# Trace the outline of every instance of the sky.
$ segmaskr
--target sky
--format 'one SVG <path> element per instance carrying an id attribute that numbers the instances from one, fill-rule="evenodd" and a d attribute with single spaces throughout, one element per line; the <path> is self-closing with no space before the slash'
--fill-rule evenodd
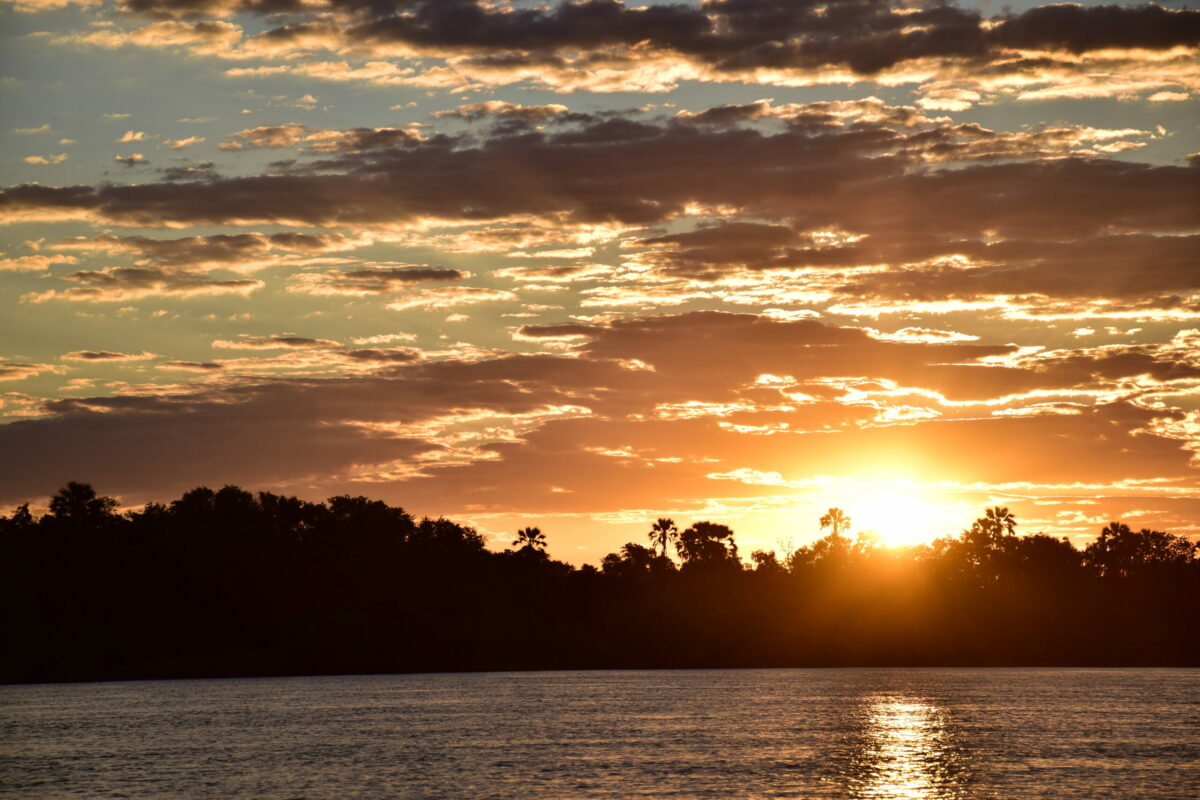
<path id="1" fill-rule="evenodd" d="M 830 505 L 894 543 L 956 533 L 992 504 L 1010 507 L 1025 534 L 1040 531 L 1086 544 L 1107 521 L 1200 535 L 1200 13 L 1181 5 L 896 4 L 879 0 L 534 3 L 476 0 L 0 0 L 0 505 L 40 504 L 68 480 L 87 481 L 130 508 L 199 486 L 233 484 L 316 499 L 357 493 L 476 525 L 500 549 L 526 524 L 542 528 L 555 557 L 592 564 L 662 518 L 730 524 L 744 553 L 802 545 L 822 535 L 817 520 Z"/>

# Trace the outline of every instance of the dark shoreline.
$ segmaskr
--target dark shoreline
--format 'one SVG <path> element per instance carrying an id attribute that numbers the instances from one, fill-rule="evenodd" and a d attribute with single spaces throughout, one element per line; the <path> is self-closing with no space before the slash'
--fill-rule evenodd
<path id="1" fill-rule="evenodd" d="M 1200 669 L 1200 664 L 1145 664 L 1123 663 L 1101 664 L 1053 664 L 1012 663 L 1010 664 L 856 664 L 825 665 L 665 666 L 655 667 L 613 666 L 537 668 L 538 667 L 384 671 L 380 672 L 257 673 L 249 673 L 135 676 L 2 681 L 0 685 L 8 687 L 49 685 L 187 681 L 217 681 L 266 679 L 415 676 L 426 675 L 489 675 L 531 673 L 595 673 L 782 671 L 894 670 L 947 671 L 1098 670 L 1163 671 Z"/>
<path id="2" fill-rule="evenodd" d="M 0 682 L 11 683 L 516 670 L 909 667 L 1200 667 L 1194 608 L 1200 589 L 1198 546 L 1183 537 L 1110 523 L 1084 551 L 1047 535 L 1017 536 L 1007 509 L 993 508 L 968 531 L 915 548 L 891 549 L 837 531 L 780 559 L 774 553 L 754 552 L 749 566 L 739 556 L 732 529 L 702 521 L 679 533 L 670 519 L 655 521 L 650 535 L 658 551 L 631 542 L 596 566 L 575 567 L 548 557 L 543 533 L 530 527 L 518 533 L 519 549 L 491 552 L 475 529 L 444 519 L 416 519 L 402 510 L 367 498 L 338 497 L 319 504 L 234 488 L 193 490 L 176 501 L 120 516 L 86 484 L 71 484 L 51 500 L 51 512 L 35 520 L 26 507 L 0 520 L 0 634 L 5 651 Z M 680 563 L 665 556 L 673 535 Z"/>

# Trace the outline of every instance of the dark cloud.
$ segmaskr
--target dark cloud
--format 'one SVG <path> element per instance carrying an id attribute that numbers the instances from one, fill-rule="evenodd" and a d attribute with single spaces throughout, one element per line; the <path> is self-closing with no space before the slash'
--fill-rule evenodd
<path id="1" fill-rule="evenodd" d="M 353 361 L 388 364 L 401 363 L 409 363 L 420 360 L 422 356 L 421 351 L 411 348 L 392 348 L 388 349 L 361 349 L 345 351 L 344 356 Z"/>
<path id="2" fill-rule="evenodd" d="M 226 369 L 222 364 L 215 362 L 204 362 L 180 360 L 168 360 L 157 365 L 159 369 L 177 370 L 204 373 L 218 372 Z"/>
<path id="3" fill-rule="evenodd" d="M 837 374 L 871 375 L 907 381 L 932 378 L 931 372 L 958 373 L 964 389 L 970 376 L 980 375 L 991 368 L 964 366 L 956 370 L 927 369 L 944 361 L 964 364 L 979 358 L 1007 353 L 1011 347 L 953 343 L 911 344 L 880 342 L 858 328 L 829 326 L 813 320 L 781 321 L 755 315 L 718 312 L 692 312 L 681 314 L 620 319 L 592 327 L 589 339 L 577 347 L 580 352 L 594 359 L 636 360 L 652 367 L 659 381 L 674 382 L 694 395 L 711 382 L 713 374 L 722 376 L 720 384 L 734 386 L 753 382 L 760 373 L 787 374 L 801 379 Z M 525 326 L 526 335 L 535 336 L 546 331 L 538 326 Z M 578 326 L 568 326 L 568 330 L 579 333 L 587 332 Z M 549 326 L 552 332 L 562 326 Z"/>
<path id="4" fill-rule="evenodd" d="M 411 456 L 431 446 L 422 442 L 376 435 L 352 426 L 330 424 L 331 416 L 318 410 L 319 397 L 301 387 L 282 383 L 250 389 L 234 389 L 173 399 L 165 397 L 100 399 L 84 401 L 58 401 L 49 407 L 58 415 L 51 419 L 22 421 L 0 427 L 0 439 L 28 454 L 27 469 L 20 468 L 16 459 L 6 459 L 0 467 L 0 482 L 6 499 L 45 497 L 69 480 L 95 480 L 105 491 L 136 492 L 147 499 L 162 493 L 173 493 L 202 483 L 221 484 L 236 482 L 255 487 L 286 478 L 319 477 L 364 462 L 378 463 Z"/>
<path id="5" fill-rule="evenodd" d="M 1019 241 L 967 245 L 946 243 L 937 248 L 944 253 L 957 252 L 982 262 L 986 266 L 936 265 L 858 275 L 837 289 L 841 294 L 922 301 L 971 298 L 989 295 L 1021 295 L 1034 293 L 1054 297 L 1136 298 L 1149 294 L 1200 290 L 1200 236 L 1161 236 L 1127 235 L 1094 237 L 1071 242 Z"/>
<path id="6" fill-rule="evenodd" d="M 407 266 L 403 267 L 373 267 L 348 270 L 334 270 L 321 273 L 306 273 L 295 276 L 292 285 L 293 291 L 321 295 L 341 295 L 356 296 L 388 294 L 419 283 L 432 282 L 459 281 L 470 277 L 470 273 L 460 270 L 430 266 Z"/>
<path id="7" fill-rule="evenodd" d="M 1164 50 L 1179 46 L 1193 46 L 1200 43 L 1200 13 L 1192 10 L 1172 10 L 1153 4 L 1138 6 L 1113 5 L 1085 6 L 1069 3 L 1060 3 L 1033 8 L 1004 20 L 991 31 L 990 39 L 1002 47 L 1025 49 L 1060 49 L 1075 53 L 1106 49 L 1139 48 L 1153 50 Z"/>
<path id="8" fill-rule="evenodd" d="M 280 249 L 299 252 L 312 253 L 343 249 L 351 245 L 351 240 L 346 236 L 334 233 L 322 234 L 308 234 L 296 232 L 272 233 L 268 238 L 272 246 Z"/>
<path id="9" fill-rule="evenodd" d="M 153 296 L 174 296 L 229 294 L 247 294 L 265 285 L 260 281 L 248 279 L 218 280 L 199 275 L 154 268 L 132 268 L 111 268 L 95 271 L 78 271 L 59 279 L 77 284 L 69 288 L 27 294 L 22 299 L 31 302 L 42 302 L 56 299 L 99 302 L 115 302 Z"/>
<path id="10" fill-rule="evenodd" d="M 104 361 L 113 362 L 149 360 L 156 357 L 150 353 L 133 354 L 110 351 L 101 351 L 81 350 L 71 352 L 60 356 L 61 360 L 87 362 L 99 362 Z"/>
<path id="11" fill-rule="evenodd" d="M 640 244 L 650 249 L 649 259 L 658 265 L 663 272 L 697 278 L 716 278 L 730 271 L 811 266 L 828 261 L 829 250 L 820 251 L 812 238 L 787 226 L 750 222 L 723 221 L 703 226 L 692 231 L 643 239 Z M 844 257 L 848 248 L 835 248 Z M 852 259 L 845 259 L 845 263 L 852 263 Z"/>
<path id="12" fill-rule="evenodd" d="M 1088 237 L 1075 240 L 1017 239 L 989 243 L 982 238 L 948 237 L 939 230 L 884 229 L 859 241 L 827 243 L 786 226 L 744 222 L 724 222 L 686 232 L 640 240 L 646 250 L 642 257 L 664 274 L 710 280 L 749 270 L 813 268 L 846 268 L 886 264 L 890 268 L 854 274 L 831 286 L 837 294 L 893 300 L 928 301 L 977 298 L 982 296 L 1039 294 L 1054 297 L 1138 298 L 1144 295 L 1200 290 L 1200 237 L 1193 235 L 1158 235 L 1132 234 Z"/>
<path id="13" fill-rule="evenodd" d="M 1036 369 L 1062 382 L 1081 386 L 1139 376 L 1148 376 L 1158 382 L 1200 379 L 1200 363 L 1190 362 L 1180 354 L 1158 345 L 1120 345 L 1086 350 L 1056 351 L 1036 358 Z"/>
<path id="14" fill-rule="evenodd" d="M 338 154 L 311 171 L 196 182 L 84 187 L 17 186 L 0 192 L 0 214 L 12 219 L 83 216 L 125 224 L 244 224 L 254 221 L 323 226 L 483 221 L 519 217 L 563 225 L 605 223 L 651 226 L 718 208 L 729 217 L 692 230 L 644 237 L 630 257 L 661 276 L 704 282 L 766 269 L 825 269 L 810 289 L 838 297 L 903 302 L 983 297 L 1120 298 L 1130 306 L 1174 297 L 1184 307 L 1197 287 L 1195 265 L 1200 224 L 1200 193 L 1190 168 L 1140 164 L 1088 155 L 1048 158 L 1130 133 L 1061 126 L 1009 134 L 924 117 L 920 110 L 868 100 L 738 110 L 728 121 L 605 116 L 544 131 L 474 137 L 435 136 L 397 148 Z M 288 232 L 198 236 L 179 239 L 105 236 L 62 242 L 56 247 L 130 252 L 139 267 L 75 272 L 71 289 L 30 294 L 28 299 L 118 299 L 163 294 L 250 292 L 261 284 L 247 280 L 217 281 L 189 271 L 222 267 L 251 269 L 357 245 L 347 235 Z M 445 267 L 379 265 L 292 275 L 289 290 L 318 295 L 361 297 L 405 292 L 418 283 L 465 280 L 470 273 Z M 636 280 L 596 264 L 498 269 L 496 276 L 524 281 Z M 397 300 L 393 309 L 448 307 L 460 302 L 511 299 L 512 295 L 474 288 Z M 832 271 L 881 265 L 890 268 L 837 276 Z M 747 115 L 771 119 L 768 127 L 742 125 Z"/>
<path id="15" fill-rule="evenodd" d="M 216 170 L 214 162 L 204 162 L 192 165 L 163 168 L 157 170 L 164 181 L 176 182 L 181 181 L 212 180 L 220 177 Z"/>
<path id="16" fill-rule="evenodd" d="M 597 334 L 598 330 L 596 326 L 581 324 L 557 324 L 555 325 L 525 325 L 518 328 L 518 333 L 523 337 L 531 339 L 555 339 L 585 337 L 591 337 Z"/>
<path id="17" fill-rule="evenodd" d="M 467 411 L 507 414 L 535 413 L 549 405 L 571 403 L 570 392 L 555 387 L 556 377 L 578 384 L 617 369 L 583 370 L 572 359 L 514 358 L 483 364 L 451 362 L 404 364 L 401 357 L 396 365 L 397 376 L 258 382 L 201 388 L 189 393 L 52 400 L 45 407 L 52 417 L 0 426 L 0 447 L 27 457 L 0 460 L 0 501 L 46 496 L 68 480 L 103 480 L 105 491 L 140 494 L 148 499 L 162 492 L 177 492 L 200 483 L 264 486 L 294 480 L 325 480 L 358 467 L 409 463 L 421 453 L 438 454 L 446 445 L 371 427 L 374 423 L 410 424 Z"/>
<path id="18" fill-rule="evenodd" d="M 461 105 L 455 109 L 437 112 L 433 116 L 437 118 L 454 118 L 475 121 L 491 117 L 528 122 L 542 122 L 556 119 L 566 121 L 584 121 L 592 119 L 592 115 L 570 112 L 566 106 L 561 104 L 533 105 L 528 106 L 504 101 L 493 100 Z"/>
<path id="19" fill-rule="evenodd" d="M 167 239 L 138 236 L 123 236 L 105 235 L 64 240 L 51 246 L 57 250 L 116 252 L 130 253 L 143 265 L 152 264 L 164 267 L 198 268 L 264 266 L 272 263 L 271 250 L 312 254 L 353 247 L 353 241 L 341 234 L 305 234 L 292 231 L 269 235 L 260 233 L 224 234 Z"/>
<path id="20" fill-rule="evenodd" d="M 1136 7 L 1051 5 L 987 21 L 977 12 L 944 4 L 911 5 L 874 0 L 709 0 L 699 6 L 681 3 L 628 6 L 618 0 L 583 0 L 536 8 L 512 7 L 473 0 L 392 0 L 388 2 L 333 0 L 323 3 L 193 0 L 170 4 L 161 0 L 129 0 L 124 7 L 150 16 L 176 18 L 214 16 L 236 11 L 298 15 L 296 19 L 260 37 L 275 45 L 319 33 L 353 47 L 403 46 L 433 53 L 466 55 L 491 68 L 519 67 L 582 51 L 633 51 L 676 54 L 720 71 L 813 69 L 825 66 L 845 66 L 861 74 L 871 74 L 909 60 L 925 58 L 990 59 L 1008 48 L 1062 50 L 1079 53 L 1103 49 L 1163 49 L 1200 44 L 1200 13 L 1150 5 Z M 305 22 L 306 12 L 334 12 L 339 21 Z"/>
<path id="21" fill-rule="evenodd" d="M 767 101 L 760 100 L 750 104 L 729 104 L 710 108 L 698 113 L 680 112 L 677 116 L 681 119 L 685 119 L 695 124 L 728 126 L 735 123 L 763 118 L 770 115 L 772 105 Z"/>
<path id="22" fill-rule="evenodd" d="M 0 216 L 9 218 L 89 216 L 127 225 L 284 223 L 316 225 L 397 224 L 423 219 L 482 221 L 523 215 L 550 216 L 565 222 L 652 224 L 681 213 L 690 205 L 734 207 L 744 213 L 777 219 L 792 218 L 803 228 L 837 226 L 850 231 L 924 231 L 934 218 L 947 235 L 964 236 L 995 228 L 1006 236 L 1055 238 L 1099 231 L 1189 229 L 1199 219 L 1196 185 L 1189 170 L 1086 158 L 1004 163 L 956 169 L 930 168 L 928 159 L 941 162 L 947 142 L 967 145 L 980 139 L 977 131 L 939 123 L 918 132 L 898 130 L 885 119 L 860 119 L 817 131 L 794 128 L 775 133 L 674 121 L 655 123 L 614 117 L 556 132 L 493 137 L 480 144 L 441 136 L 398 149 L 343 155 L 315 165 L 321 171 L 263 175 L 198 182 L 61 187 L 21 185 L 0 192 Z M 1043 154 L 1046 142 L 1039 140 L 1009 150 L 1009 157 Z M 873 104 L 843 110 L 846 115 L 875 113 Z M 794 120 L 812 112 L 801 109 L 785 118 Z"/>

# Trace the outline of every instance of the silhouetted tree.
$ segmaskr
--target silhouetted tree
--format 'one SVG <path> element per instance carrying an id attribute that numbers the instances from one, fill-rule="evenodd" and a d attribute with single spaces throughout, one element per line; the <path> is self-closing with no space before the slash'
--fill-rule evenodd
<path id="1" fill-rule="evenodd" d="M 409 543 L 428 552 L 438 552 L 450 555 L 457 554 L 462 555 L 484 552 L 485 542 L 482 536 L 472 528 L 460 525 L 443 518 L 434 519 L 423 518 L 409 536 Z"/>
<path id="2" fill-rule="evenodd" d="M 519 546 L 518 550 L 534 552 L 541 552 L 545 551 L 547 544 L 545 535 L 537 527 L 527 527 L 518 531 L 515 538 L 512 542 L 512 546 Z"/>
<path id="3" fill-rule="evenodd" d="M 820 519 L 820 525 L 821 529 L 830 528 L 832 536 L 837 537 L 844 535 L 848 530 L 852 520 L 845 514 L 843 510 L 837 507 L 831 507 Z"/>
<path id="4" fill-rule="evenodd" d="M 117 501 L 110 497 L 98 496 L 92 485 L 71 481 L 51 498 L 49 505 L 50 514 L 57 519 L 79 524 L 94 524 L 109 516 L 117 506 Z"/>
<path id="5" fill-rule="evenodd" d="M 603 558 L 601 566 L 604 574 L 620 578 L 644 578 L 651 575 L 675 571 L 675 566 L 670 560 L 664 559 L 650 548 L 634 543 L 626 543 L 619 553 L 608 554 Z"/>
<path id="6" fill-rule="evenodd" d="M 655 521 L 650 547 L 632 542 L 603 559 L 600 570 L 553 561 L 544 553 L 545 537 L 534 527 L 517 532 L 518 551 L 489 552 L 478 531 L 442 517 L 416 520 L 403 509 L 363 497 L 338 496 L 321 503 L 234 487 L 193 489 L 174 501 L 116 515 L 114 502 L 84 484 L 70 484 L 52 498 L 50 512 L 39 519 L 24 505 L 0 520 L 0 624 L 6 647 L 0 678 L 12 681 L 272 674 L 551 668 L 944 664 L 1148 664 L 1200 666 L 1200 645 L 1189 610 L 1200 593 L 1198 546 L 1185 537 L 1111 523 L 1081 552 L 1063 538 L 1015 535 L 1015 519 L 1003 508 L 992 508 L 961 535 L 906 549 L 880 547 L 864 535 L 847 539 L 850 521 L 836 508 L 821 518 L 828 535 L 798 550 L 785 545 L 786 565 L 774 553 L 754 552 L 754 571 L 742 570 L 731 529 L 716 522 L 697 522 L 680 533 L 669 518 Z M 512 609 L 537 609 L 537 625 Z M 682 568 L 667 557 L 676 544 Z"/>
<path id="7" fill-rule="evenodd" d="M 954 569 L 974 583 L 991 584 L 1000 579 L 1002 570 L 997 569 L 997 565 L 1003 562 L 1015 539 L 1016 520 L 1006 507 L 993 507 L 987 509 L 984 516 L 976 519 L 958 538 L 943 538 L 935 541 L 932 546 L 935 552 L 939 553 L 945 566 Z"/>
<path id="8" fill-rule="evenodd" d="M 786 569 L 783 563 L 781 563 L 776 553 L 772 551 L 755 550 L 751 554 L 751 560 L 755 566 L 755 571 L 760 573 L 774 575 L 781 575 L 786 574 Z"/>
<path id="9" fill-rule="evenodd" d="M 28 503 L 25 503 L 15 509 L 10 518 L 0 517 L 0 531 L 9 532 L 16 534 L 24 534 L 33 530 L 37 523 L 29 509 Z"/>
<path id="10" fill-rule="evenodd" d="M 978 521 L 986 532 L 994 536 L 1013 535 L 1018 522 L 1007 507 L 997 507 L 987 509 L 984 517 Z"/>
<path id="11" fill-rule="evenodd" d="M 1125 523 L 1111 522 L 1102 530 L 1098 539 L 1086 547 L 1083 553 L 1083 562 L 1103 576 L 1112 577 L 1126 577 L 1140 573 L 1165 568 L 1178 568 L 1192 565 L 1197 558 L 1198 545 L 1183 537 L 1163 532 L 1144 529 L 1135 533 Z"/>
<path id="12" fill-rule="evenodd" d="M 668 518 L 659 518 L 652 526 L 648 536 L 652 544 L 657 547 L 661 558 L 669 560 L 667 553 L 669 546 L 678 540 L 679 533 L 674 521 Z"/>
<path id="13" fill-rule="evenodd" d="M 679 534 L 676 544 L 677 551 L 685 566 L 740 566 L 733 531 L 728 526 L 706 521 L 700 521 L 694 523 Z"/>

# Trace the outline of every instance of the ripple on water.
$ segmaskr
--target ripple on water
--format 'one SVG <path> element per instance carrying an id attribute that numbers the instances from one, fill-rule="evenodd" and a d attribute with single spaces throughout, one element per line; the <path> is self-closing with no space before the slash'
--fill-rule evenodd
<path id="1" fill-rule="evenodd" d="M 0 689 L 4 757 L 0 785 L 24 797 L 241 798 L 660 798 L 854 798 L 858 800 L 925 800 L 1128 797 L 1177 800 L 1200 795 L 1200 670 L 966 670 L 864 669 L 510 673 L 370 676 L 19 686 Z"/>

